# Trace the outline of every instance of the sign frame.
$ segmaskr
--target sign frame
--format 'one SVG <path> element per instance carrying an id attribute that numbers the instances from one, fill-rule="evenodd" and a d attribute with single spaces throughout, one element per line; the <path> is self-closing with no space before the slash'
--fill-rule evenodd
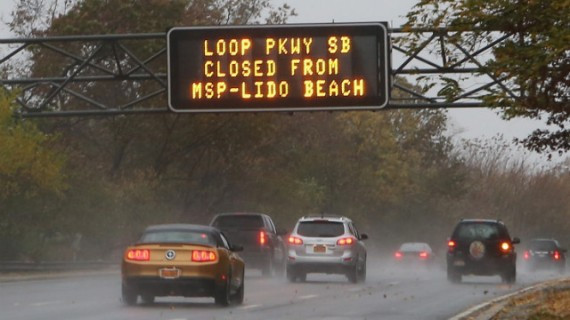
<path id="1" fill-rule="evenodd" d="M 168 107 L 172 112 L 179 113 L 227 113 L 284 112 L 327 111 L 377 110 L 382 109 L 388 105 L 390 98 L 390 89 L 391 83 L 390 72 L 391 64 L 390 50 L 391 46 L 386 22 L 364 22 L 360 23 L 326 23 L 294 24 L 272 25 L 206 26 L 174 27 L 168 30 L 167 35 L 167 79 Z M 348 106 L 341 106 L 337 105 L 331 106 L 274 107 L 238 108 L 178 108 L 173 105 L 172 96 L 172 85 L 171 36 L 173 32 L 190 30 L 193 31 L 210 31 L 237 30 L 244 31 L 256 29 L 292 29 L 315 28 L 322 28 L 357 27 L 378 27 L 381 32 L 378 37 L 377 50 L 377 71 L 378 99 L 383 93 L 383 99 L 378 105 Z M 327 99 L 333 99 L 333 97 L 327 97 Z"/>

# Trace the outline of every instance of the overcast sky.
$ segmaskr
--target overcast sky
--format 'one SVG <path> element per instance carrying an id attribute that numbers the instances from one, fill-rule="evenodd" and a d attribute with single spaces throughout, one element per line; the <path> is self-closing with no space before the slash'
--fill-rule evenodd
<path id="1" fill-rule="evenodd" d="M 337 22 L 387 21 L 392 26 L 397 27 L 404 23 L 404 16 L 418 0 L 285 0 L 290 5 L 296 9 L 298 15 L 288 20 L 293 23 Z M 449 113 L 451 118 L 452 132 L 461 132 L 460 136 L 466 138 L 476 138 L 491 137 L 498 134 L 502 134 L 509 139 L 516 137 L 523 138 L 534 129 L 545 126 L 540 122 L 526 119 L 519 119 L 507 121 L 503 120 L 493 111 L 485 109 L 450 109 Z M 0 16 L 4 22 L 8 21 L 14 2 L 13 0 L 0 0 Z M 0 37 L 6 37 L 11 36 L 3 23 L 0 27 Z M 271 0 L 276 4 L 283 3 L 283 0 Z"/>

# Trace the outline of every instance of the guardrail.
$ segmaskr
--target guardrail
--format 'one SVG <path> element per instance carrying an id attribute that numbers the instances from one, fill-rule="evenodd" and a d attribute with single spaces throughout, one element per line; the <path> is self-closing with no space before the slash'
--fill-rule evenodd
<path id="1" fill-rule="evenodd" d="M 60 261 L 38 262 L 5 261 L 0 261 L 0 273 L 5 272 L 22 272 L 45 271 L 64 271 L 87 270 L 95 270 L 120 265 L 116 262 L 106 261 Z"/>

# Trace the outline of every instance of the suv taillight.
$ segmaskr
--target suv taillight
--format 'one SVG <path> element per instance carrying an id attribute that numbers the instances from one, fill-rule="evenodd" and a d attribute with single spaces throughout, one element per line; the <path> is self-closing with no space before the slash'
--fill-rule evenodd
<path id="1" fill-rule="evenodd" d="M 267 242 L 266 235 L 265 231 L 260 231 L 259 234 L 259 244 L 261 245 L 265 245 Z"/>
<path id="2" fill-rule="evenodd" d="M 419 258 L 422 259 L 427 259 L 429 255 L 428 252 L 422 251 L 424 252 L 420 252 L 419 254 Z"/>
<path id="3" fill-rule="evenodd" d="M 402 259 L 403 255 L 400 251 L 396 251 L 398 252 L 395 252 L 394 257 L 397 259 Z"/>
<path id="4" fill-rule="evenodd" d="M 355 239 L 352 237 L 345 237 L 347 238 L 342 238 L 337 241 L 337 245 L 341 246 L 350 245 L 354 244 L 355 243 Z"/>
<path id="5" fill-rule="evenodd" d="M 127 252 L 126 256 L 128 260 L 137 261 L 149 261 L 150 259 L 150 250 L 146 249 L 129 249 Z"/>
<path id="6" fill-rule="evenodd" d="M 559 251 L 554 251 L 553 258 L 556 260 L 560 260 L 560 255 Z"/>
<path id="7" fill-rule="evenodd" d="M 511 244 L 509 242 L 505 241 L 502 241 L 500 245 L 500 249 L 503 253 L 507 253 L 511 252 L 512 248 Z"/>
<path id="8" fill-rule="evenodd" d="M 449 252 L 453 252 L 457 244 L 456 243 L 454 240 L 448 240 L 448 248 Z"/>
<path id="9" fill-rule="evenodd" d="M 290 236 L 288 239 L 288 243 L 291 245 L 302 245 L 303 243 L 302 239 L 298 238 L 299 237 Z"/>
<path id="10" fill-rule="evenodd" d="M 214 252 L 206 250 L 193 250 L 191 260 L 194 262 L 208 262 L 215 261 L 216 259 L 216 255 Z"/>

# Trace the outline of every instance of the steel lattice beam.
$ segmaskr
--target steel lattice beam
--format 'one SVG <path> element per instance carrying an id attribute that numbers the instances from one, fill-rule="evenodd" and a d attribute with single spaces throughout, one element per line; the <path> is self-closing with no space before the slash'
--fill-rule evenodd
<path id="1" fill-rule="evenodd" d="M 21 107 L 18 113 L 25 117 L 119 115 L 128 114 L 169 112 L 166 103 L 167 88 L 166 59 L 166 33 L 161 33 L 140 34 L 71 36 L 18 39 L 0 39 L 0 68 L 3 72 L 0 82 L 5 89 L 19 89 L 18 103 Z M 507 35 L 499 34 L 487 43 L 482 43 L 476 48 L 464 48 L 457 44 L 456 39 L 464 34 L 443 29 L 406 31 L 402 29 L 390 29 L 392 43 L 392 98 L 388 108 L 469 108 L 482 106 L 482 97 L 492 90 L 500 90 L 512 96 L 517 97 L 506 79 L 499 79 L 484 70 L 484 64 L 489 58 L 493 47 L 508 39 Z M 452 97 L 437 94 L 438 87 L 425 91 L 418 88 L 410 88 L 408 84 L 415 84 L 427 77 L 455 77 L 458 94 Z M 402 45 L 400 40 L 411 36 L 422 37 L 423 43 L 414 50 L 408 50 Z M 119 87 L 121 95 L 113 94 Z M 30 63 L 32 55 L 35 59 L 35 64 Z"/>

